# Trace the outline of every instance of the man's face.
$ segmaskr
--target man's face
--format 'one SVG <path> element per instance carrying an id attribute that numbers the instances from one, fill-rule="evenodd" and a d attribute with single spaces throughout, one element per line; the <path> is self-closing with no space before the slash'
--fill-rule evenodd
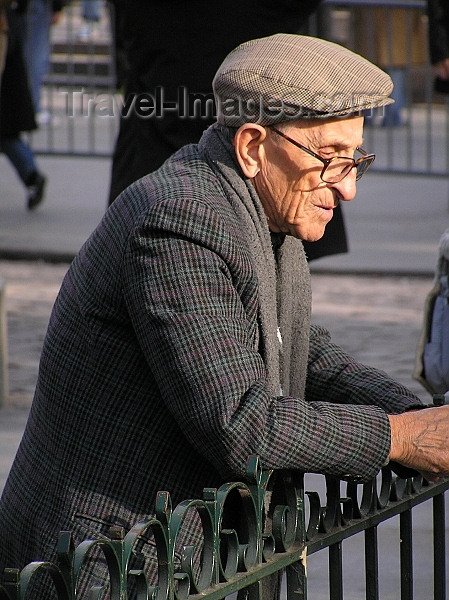
<path id="1" fill-rule="evenodd" d="M 266 212 L 270 229 L 274 232 L 282 232 L 307 241 L 316 241 L 323 236 L 326 224 L 332 219 L 334 209 L 340 200 L 349 201 L 355 197 L 356 189 L 356 170 L 352 169 L 346 177 L 338 183 L 325 183 L 319 178 L 324 164 L 267 127 L 267 136 L 260 148 L 260 170 L 252 180 Z M 353 157 L 357 147 L 362 145 L 363 117 L 307 122 L 296 121 L 286 125 L 282 130 L 288 136 L 325 159 L 337 156 Z"/>

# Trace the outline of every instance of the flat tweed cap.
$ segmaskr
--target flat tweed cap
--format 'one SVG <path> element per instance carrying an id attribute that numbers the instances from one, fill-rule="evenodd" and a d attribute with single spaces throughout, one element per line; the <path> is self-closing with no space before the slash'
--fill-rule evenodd
<path id="1" fill-rule="evenodd" d="M 389 97 L 393 87 L 391 78 L 383 71 L 361 56 L 337 44 L 313 37 L 281 33 L 243 43 L 229 53 L 215 75 L 213 82 L 213 87 L 217 109 L 217 121 L 223 125 L 237 127 L 248 122 L 257 122 L 263 126 L 299 118 L 326 118 L 362 114 L 366 110 L 390 104 L 395 101 Z"/>

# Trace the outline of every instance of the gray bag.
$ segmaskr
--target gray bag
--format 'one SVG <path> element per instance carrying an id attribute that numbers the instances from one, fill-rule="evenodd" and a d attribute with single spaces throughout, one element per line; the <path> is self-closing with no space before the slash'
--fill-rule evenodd
<path id="1" fill-rule="evenodd" d="M 449 228 L 440 239 L 438 262 L 434 284 L 426 299 L 424 309 L 424 321 L 417 349 L 414 376 L 431 394 L 443 394 L 449 390 Z"/>
<path id="2" fill-rule="evenodd" d="M 448 275 L 440 277 L 440 290 L 434 301 L 430 333 L 430 338 L 424 349 L 423 361 L 424 367 L 424 374 L 427 381 L 435 391 L 437 393 L 442 394 L 449 390 L 449 288 Z"/>

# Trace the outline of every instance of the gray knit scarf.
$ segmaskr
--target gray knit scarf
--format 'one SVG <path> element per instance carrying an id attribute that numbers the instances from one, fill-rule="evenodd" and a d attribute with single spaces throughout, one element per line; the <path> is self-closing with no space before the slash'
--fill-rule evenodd
<path id="1" fill-rule="evenodd" d="M 273 396 L 291 394 L 303 398 L 304 394 L 310 324 L 311 296 L 309 270 L 301 242 L 289 236 L 274 250 L 265 212 L 254 187 L 249 179 L 245 179 L 236 160 L 234 149 L 220 125 L 215 124 L 204 133 L 199 144 L 200 152 L 215 172 L 231 205 L 239 220 L 243 224 L 259 285 L 259 318 L 261 326 L 262 353 L 267 372 L 267 383 Z"/>

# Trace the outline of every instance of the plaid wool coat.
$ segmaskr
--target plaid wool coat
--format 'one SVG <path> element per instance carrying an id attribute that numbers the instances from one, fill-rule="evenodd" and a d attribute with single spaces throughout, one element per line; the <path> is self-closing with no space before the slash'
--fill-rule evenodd
<path id="1" fill-rule="evenodd" d="M 0 504 L 0 567 L 22 567 L 33 559 L 53 559 L 58 531 L 73 530 L 76 544 L 88 537 L 106 535 L 113 523 L 128 529 L 142 518 L 153 513 L 156 491 L 168 490 L 174 503 L 202 495 L 202 489 L 244 477 L 248 455 L 258 454 L 265 468 L 290 468 L 364 479 L 373 477 L 388 457 L 390 436 L 387 412 L 399 412 L 421 402 L 382 372 L 358 364 L 330 341 L 327 331 L 310 324 L 309 272 L 300 240 L 271 235 L 251 183 L 245 180 L 233 158 L 232 147 L 213 126 L 198 145 L 186 146 L 158 170 L 132 185 L 117 199 L 71 265 L 54 306 L 42 352 L 38 382 L 29 420 Z M 263 256 L 253 256 L 259 246 Z"/>

